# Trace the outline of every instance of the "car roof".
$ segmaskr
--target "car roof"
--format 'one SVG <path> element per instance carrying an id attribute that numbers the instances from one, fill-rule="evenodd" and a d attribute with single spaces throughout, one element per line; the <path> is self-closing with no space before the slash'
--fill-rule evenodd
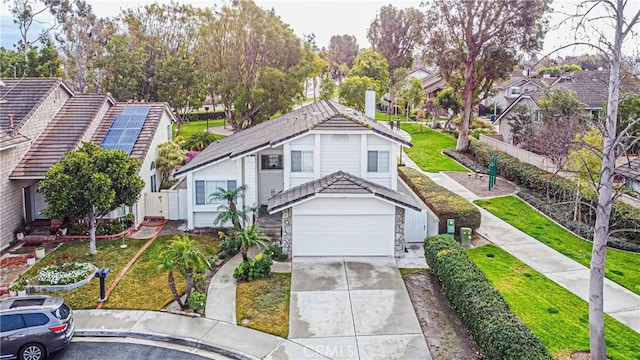
<path id="1" fill-rule="evenodd" d="M 53 310 L 59 307 L 64 301 L 62 297 L 40 296 L 24 296 L 20 297 L 11 297 L 0 300 L 0 314 L 12 312 L 17 312 L 27 310 Z"/>

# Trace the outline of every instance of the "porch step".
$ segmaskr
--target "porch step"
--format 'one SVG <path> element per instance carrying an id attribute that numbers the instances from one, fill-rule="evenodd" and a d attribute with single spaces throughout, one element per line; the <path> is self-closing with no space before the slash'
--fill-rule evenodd
<path id="1" fill-rule="evenodd" d="M 265 234 L 269 236 L 273 242 L 279 242 L 281 238 L 281 213 L 273 214 L 262 213 L 258 218 L 258 225 Z"/>

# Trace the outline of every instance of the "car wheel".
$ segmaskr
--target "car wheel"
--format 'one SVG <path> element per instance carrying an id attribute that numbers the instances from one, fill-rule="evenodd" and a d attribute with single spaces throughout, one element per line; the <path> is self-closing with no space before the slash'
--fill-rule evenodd
<path id="1" fill-rule="evenodd" d="M 19 355 L 21 360 L 42 360 L 46 358 L 45 348 L 40 344 L 35 343 L 31 343 L 24 346 L 21 350 Z"/>

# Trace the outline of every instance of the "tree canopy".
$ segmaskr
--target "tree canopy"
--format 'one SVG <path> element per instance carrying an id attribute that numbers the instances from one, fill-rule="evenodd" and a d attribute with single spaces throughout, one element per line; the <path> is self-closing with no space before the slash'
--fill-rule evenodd
<path id="1" fill-rule="evenodd" d="M 447 0 L 432 0 L 426 14 L 428 27 L 424 58 L 429 59 L 438 66 L 444 78 L 463 101 L 463 119 L 460 128 L 456 150 L 466 151 L 469 145 L 468 134 L 472 109 L 483 99 L 490 95 L 494 81 L 505 78 L 517 62 L 520 52 L 531 52 L 539 49 L 546 30 L 544 16 L 548 9 L 548 0 L 520 0 L 516 1 L 490 0 L 451 1 Z"/>
<path id="2" fill-rule="evenodd" d="M 130 156 L 122 150 L 105 150 L 93 143 L 84 142 L 77 150 L 66 152 L 63 158 L 54 165 L 45 173 L 44 180 L 40 181 L 39 191 L 43 193 L 47 201 L 47 205 L 43 212 L 47 217 L 74 220 L 84 219 L 90 225 L 90 254 L 96 253 L 95 241 L 95 232 L 98 220 L 122 205 L 131 206 L 137 201 L 144 186 L 144 182 L 138 174 L 141 165 L 139 160 Z"/>
<path id="3" fill-rule="evenodd" d="M 342 103 L 359 111 L 364 111 L 365 103 L 365 93 L 367 89 L 372 88 L 378 92 L 377 84 L 375 80 L 365 76 L 362 77 L 358 76 L 348 76 L 338 88 L 338 95 Z"/>
<path id="4" fill-rule="evenodd" d="M 199 47 L 203 53 L 201 58 L 204 74 L 208 81 L 211 94 L 219 97 L 221 103 L 225 108 L 226 117 L 232 128 L 236 131 L 269 119 L 273 114 L 290 110 L 298 98 L 302 97 L 304 80 L 309 76 L 309 67 L 301 65 L 303 52 L 302 43 L 289 26 L 283 23 L 274 11 L 265 11 L 251 1 L 239 0 L 223 7 L 215 18 L 209 19 L 202 29 Z"/>
<path id="5" fill-rule="evenodd" d="M 46 40 L 39 49 L 36 45 L 31 45 L 24 57 L 19 51 L 6 49 L 2 46 L 0 50 L 0 77 L 61 77 L 63 73 L 61 65 L 62 60 L 58 52 L 54 47 L 51 41 Z"/>
<path id="6" fill-rule="evenodd" d="M 365 49 L 359 53 L 353 62 L 353 66 L 349 74 L 349 77 L 355 76 L 360 77 L 367 77 L 375 82 L 374 88 L 376 91 L 378 99 L 382 97 L 384 93 L 388 88 L 390 79 L 389 67 L 387 62 L 381 54 L 372 49 Z M 364 91 L 362 95 L 364 98 Z"/>
<path id="7" fill-rule="evenodd" d="M 399 9 L 392 5 L 385 5 L 378 12 L 368 28 L 367 37 L 373 49 L 377 51 L 387 60 L 391 74 L 395 69 L 402 68 L 409 68 L 413 65 L 414 53 L 415 49 L 423 43 L 424 39 L 424 14 L 415 8 Z"/>
<path id="8" fill-rule="evenodd" d="M 352 66 L 354 60 L 358 53 L 358 45 L 355 36 L 346 34 L 342 35 L 335 35 L 330 38 L 327 55 L 327 59 L 332 69 L 334 79 L 339 80 L 347 75 L 345 68 L 349 70 Z"/>

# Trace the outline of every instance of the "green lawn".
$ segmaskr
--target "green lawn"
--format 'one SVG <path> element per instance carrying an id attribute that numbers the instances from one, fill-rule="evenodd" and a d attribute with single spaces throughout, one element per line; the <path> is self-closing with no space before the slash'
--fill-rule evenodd
<path id="1" fill-rule="evenodd" d="M 62 245 L 54 251 L 48 254 L 24 274 L 30 280 L 35 277 L 41 268 L 50 264 L 55 261 L 62 262 L 67 262 L 71 259 L 77 262 L 88 262 L 98 267 L 110 268 L 111 272 L 106 279 L 106 287 L 107 289 L 119 273 L 140 248 L 147 240 L 126 239 L 127 248 L 123 249 L 119 247 L 122 243 L 119 239 L 110 241 L 100 240 L 96 243 L 97 252 L 94 256 L 89 254 L 89 246 L 88 242 L 69 242 Z M 97 300 L 99 296 L 99 280 L 95 278 L 85 285 L 68 292 L 60 293 L 50 293 L 48 295 L 63 296 L 68 304 L 75 309 L 95 309 L 97 305 Z M 68 260 L 62 260 L 64 256 Z"/>
<path id="2" fill-rule="evenodd" d="M 206 131 L 205 130 L 207 126 L 207 121 L 192 121 L 186 122 L 181 124 L 180 135 L 184 140 L 195 133 Z M 217 120 L 208 120 L 209 128 L 218 126 L 222 126 L 225 120 L 222 119 Z M 177 128 L 177 124 L 173 124 L 172 130 L 175 136 Z"/>
<path id="3" fill-rule="evenodd" d="M 492 245 L 487 245 L 475 249 L 469 250 L 468 254 L 506 300 L 512 310 L 527 324 L 554 356 L 557 359 L 567 359 L 567 354 L 576 351 L 589 351 L 588 306 L 586 302 L 521 262 L 506 252 Z M 607 315 L 605 315 L 605 330 L 607 342 L 607 356 L 613 360 L 640 359 L 640 334 Z"/>
<path id="4" fill-rule="evenodd" d="M 389 116 L 390 115 L 385 112 L 376 111 L 375 115 L 375 119 L 381 121 L 387 121 L 389 120 Z M 403 122 L 407 121 L 405 115 L 401 114 L 391 114 L 391 119 L 394 120 L 400 119 Z"/>
<path id="5" fill-rule="evenodd" d="M 238 324 L 244 326 L 285 338 L 288 336 L 289 328 L 289 314 L 291 274 L 287 273 L 272 273 L 270 277 L 243 283 L 238 283 L 236 290 L 236 316 Z"/>
<path id="6" fill-rule="evenodd" d="M 441 151 L 456 147 L 456 140 L 450 136 L 431 129 L 421 124 L 404 123 L 400 126 L 412 136 L 413 147 L 406 149 L 406 152 L 417 165 L 423 170 L 428 172 L 451 171 L 457 171 L 468 172 L 467 169 L 442 153 Z"/>
<path id="7" fill-rule="evenodd" d="M 513 195 L 504 197 L 475 201 L 475 203 L 517 228 L 570 258 L 589 268 L 591 256 L 592 244 L 586 241 L 561 227 L 540 213 L 536 211 L 523 201 Z M 640 254 L 627 252 L 608 247 L 605 271 L 605 276 L 615 282 L 640 295 Z"/>
<path id="8" fill-rule="evenodd" d="M 131 267 L 123 278 L 109 296 L 108 300 L 104 304 L 103 308 L 108 309 L 129 309 L 150 310 L 159 311 L 167 304 L 174 300 L 168 285 L 167 273 L 157 271 L 155 266 L 151 262 L 151 254 L 158 248 L 170 243 L 173 239 L 175 235 L 158 236 L 151 245 L 145 251 Z M 190 234 L 187 236 L 201 244 L 205 244 L 213 248 L 213 254 L 217 253 L 219 246 L 219 240 L 209 235 Z M 184 293 L 186 286 L 183 276 L 178 273 L 174 273 L 177 289 L 179 293 Z M 144 294 L 144 296 L 131 296 L 131 294 Z"/>

